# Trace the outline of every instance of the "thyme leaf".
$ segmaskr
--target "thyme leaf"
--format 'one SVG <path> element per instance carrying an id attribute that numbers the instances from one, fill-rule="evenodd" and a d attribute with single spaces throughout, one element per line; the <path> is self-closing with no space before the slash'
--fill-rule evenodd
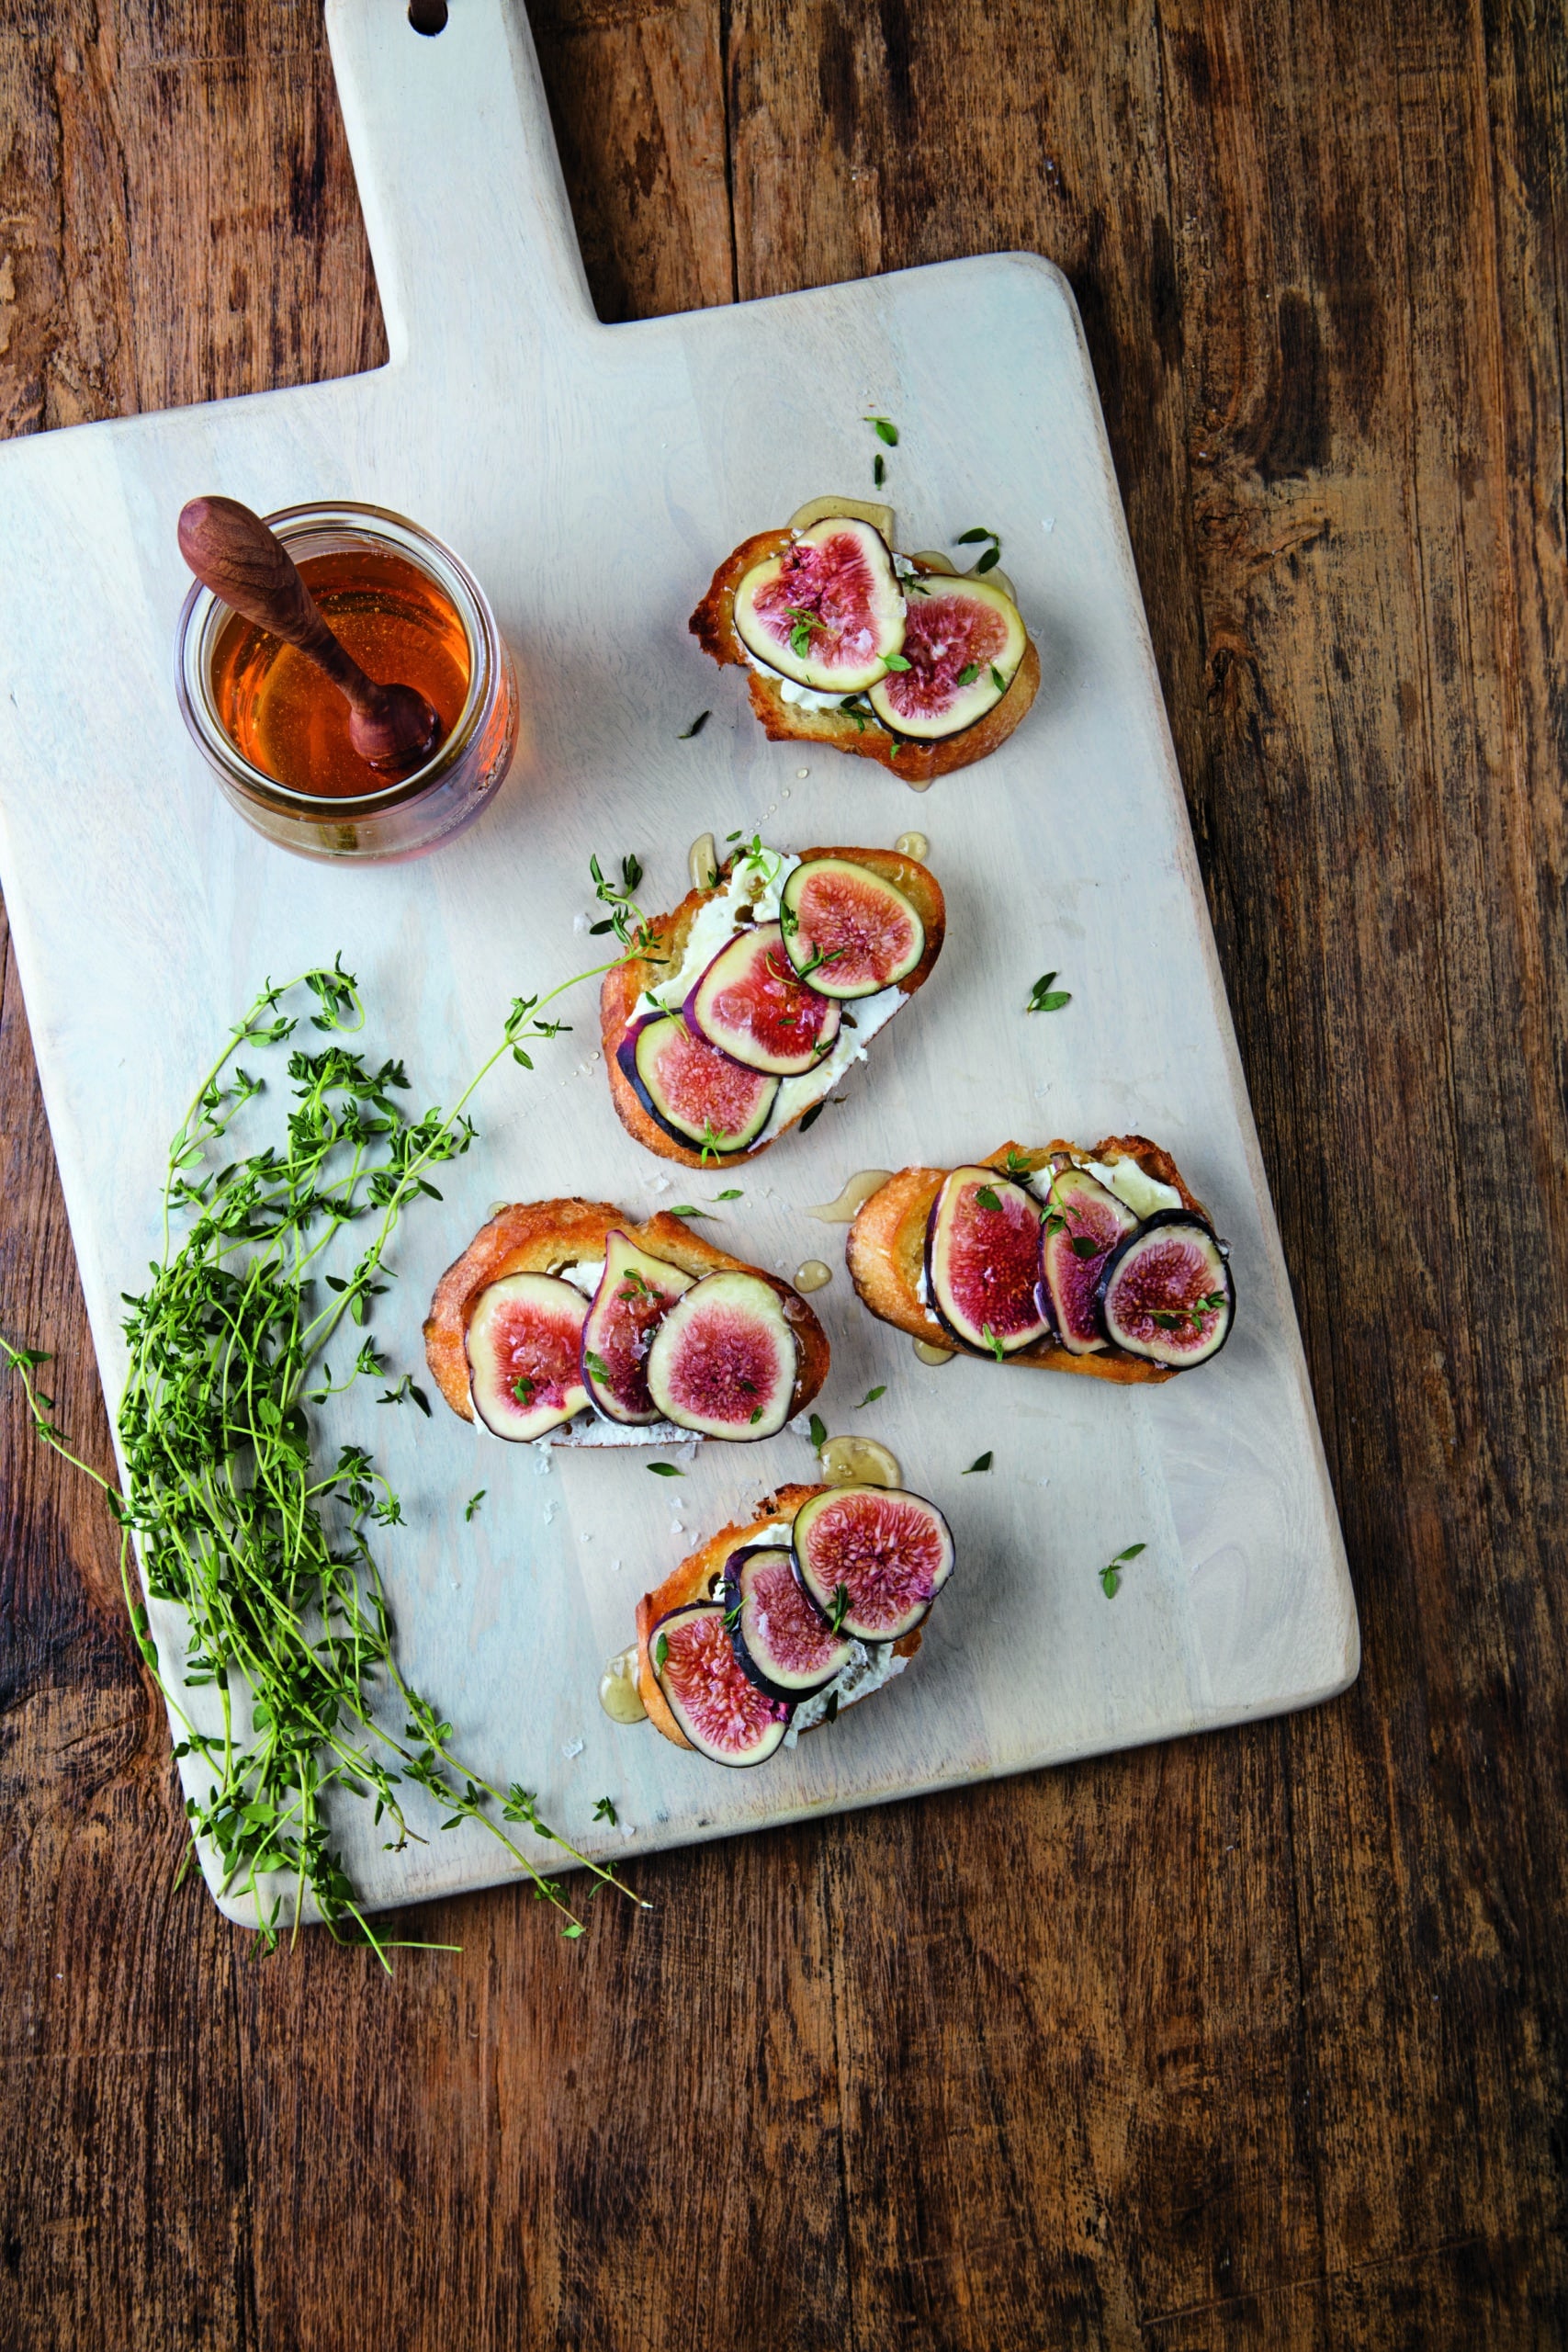
<path id="1" fill-rule="evenodd" d="M 1058 974 L 1053 969 L 1041 976 L 1032 986 L 1025 1009 L 1027 1012 L 1053 1012 L 1061 1009 L 1071 1001 L 1071 992 L 1055 989 L 1054 985 Z"/>
<path id="2" fill-rule="evenodd" d="M 1099 1572 L 1099 1579 L 1106 1598 L 1113 1599 L 1121 1584 L 1122 1568 L 1144 1552 L 1147 1545 L 1140 1542 L 1126 1547 Z"/>

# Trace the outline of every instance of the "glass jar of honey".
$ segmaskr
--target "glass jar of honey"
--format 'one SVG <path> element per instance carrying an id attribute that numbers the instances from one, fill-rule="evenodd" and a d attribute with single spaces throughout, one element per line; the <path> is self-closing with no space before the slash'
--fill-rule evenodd
<path id="1" fill-rule="evenodd" d="M 184 720 L 230 801 L 254 828 L 283 847 L 314 858 L 383 862 L 421 854 L 454 835 L 481 812 L 506 774 L 515 745 L 518 715 L 515 671 L 484 594 L 456 555 L 414 523 L 375 506 L 344 502 L 295 505 L 264 518 L 288 551 L 329 628 L 366 673 L 379 683 L 409 684 L 426 696 L 441 723 L 435 749 L 413 773 L 389 780 L 358 756 L 349 738 L 347 703 L 335 686 L 305 657 L 196 584 L 182 608 L 176 643 L 176 691 Z"/>

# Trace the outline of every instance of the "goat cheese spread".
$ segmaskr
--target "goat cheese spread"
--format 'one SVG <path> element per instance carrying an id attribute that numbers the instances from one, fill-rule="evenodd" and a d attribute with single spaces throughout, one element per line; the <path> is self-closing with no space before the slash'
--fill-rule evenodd
<path id="1" fill-rule="evenodd" d="M 891 1643 L 869 1645 L 854 1642 L 850 1659 L 834 1680 L 796 1707 L 782 1745 L 793 1747 L 801 1733 L 825 1719 L 831 1701 L 837 1695 L 838 1711 L 873 1694 L 906 1668 L 907 1658 L 897 1654 Z"/>

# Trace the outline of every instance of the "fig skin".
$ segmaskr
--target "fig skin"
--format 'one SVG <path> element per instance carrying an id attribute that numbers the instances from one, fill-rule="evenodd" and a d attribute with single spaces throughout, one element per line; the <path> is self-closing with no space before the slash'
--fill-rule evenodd
<path id="1" fill-rule="evenodd" d="M 660 1323 L 648 1353 L 647 1373 L 649 1392 L 663 1418 L 679 1427 L 729 1442 L 754 1442 L 777 1433 L 790 1416 L 799 1351 L 786 1316 L 782 1313 L 775 1286 L 749 1274 L 711 1276 L 686 1292 Z M 675 1359 L 682 1360 L 685 1382 L 716 1376 L 728 1396 L 737 1351 L 759 1378 L 752 1387 L 751 1423 L 722 1421 L 716 1414 L 705 1419 L 689 1397 L 676 1393 Z M 738 1411 L 747 1407 L 744 1388 L 735 1399 Z M 764 1357 L 774 1369 L 764 1374 Z M 716 1358 L 716 1322 L 720 1328 Z"/>
<path id="2" fill-rule="evenodd" d="M 784 949 L 792 967 L 801 973 L 815 965 L 807 986 L 838 1003 L 854 1003 L 897 984 L 918 967 L 925 946 L 919 910 L 891 883 L 863 866 L 847 871 L 818 859 L 800 863 L 786 877 L 780 897 L 780 924 Z M 870 954 L 863 926 L 857 940 L 852 922 L 847 922 L 841 904 L 838 911 L 840 944 L 835 947 L 824 946 L 824 932 L 830 936 L 833 919 L 832 895 L 848 890 L 881 911 L 884 923 L 908 923 L 908 939 L 898 955 L 872 956 L 868 974 L 865 960 Z M 810 901 L 814 890 L 829 901 L 813 916 Z M 862 966 L 841 961 L 859 946 Z"/>
<path id="3" fill-rule="evenodd" d="M 832 1053 L 842 1018 L 837 1001 L 798 978 L 788 952 L 781 923 L 754 924 L 727 942 L 689 991 L 682 1009 L 686 1026 L 705 1042 L 747 1069 L 778 1077 L 804 1075 Z M 791 1019 L 793 1053 L 775 1045 L 770 1052 L 734 1022 L 725 1024 L 719 1007 L 733 1009 L 736 996 L 754 1014 L 759 999 L 784 1004 Z M 816 1026 L 807 1036 L 807 1024 L 815 1019 Z M 776 1025 L 787 1025 L 781 1014 Z"/>
<path id="4" fill-rule="evenodd" d="M 979 761 L 999 747 L 1019 726 L 1035 699 L 1042 680 L 1038 651 L 1031 639 L 1007 691 L 985 717 L 960 733 L 928 742 L 896 735 L 870 717 L 860 729 L 852 717 L 839 710 L 814 711 L 784 702 L 780 681 L 752 668 L 734 621 L 734 592 L 748 570 L 787 548 L 793 534 L 782 527 L 748 538 L 716 569 L 707 592 L 688 622 L 691 632 L 716 662 L 745 667 L 753 711 L 771 741 L 814 741 L 852 755 L 875 760 L 906 782 L 921 788 L 942 776 Z M 918 575 L 936 574 L 941 568 L 919 557 L 910 560 Z"/>
<path id="5" fill-rule="evenodd" d="M 877 530 L 855 517 L 836 516 L 792 532 L 781 557 L 767 558 L 736 584 L 730 605 L 737 635 L 767 667 L 813 690 L 829 693 L 865 693 L 883 677 L 886 661 L 900 654 L 907 624 L 907 600 L 894 565 L 891 547 Z M 846 563 L 859 571 L 862 591 L 858 608 L 846 615 L 841 605 Z M 790 616 L 798 611 L 820 616 L 809 627 L 804 651 L 791 642 Z M 826 574 L 812 580 L 813 558 Z M 748 640 L 743 620 L 753 633 Z"/>
<path id="6" fill-rule="evenodd" d="M 780 1080 L 775 1075 L 749 1069 L 735 1057 L 724 1053 L 687 1018 L 683 1009 L 674 1012 L 645 1013 L 634 1020 L 616 1047 L 615 1074 L 621 1079 L 654 1128 L 680 1148 L 697 1150 L 699 1163 L 711 1166 L 741 1158 L 756 1147 L 755 1138 L 765 1127 L 774 1107 Z M 753 1128 L 752 1139 L 735 1142 L 724 1150 L 709 1146 L 705 1160 L 702 1148 L 685 1135 L 671 1112 L 656 1096 L 651 1080 L 640 1066 L 641 1034 L 654 1028 L 680 1029 L 689 1044 L 717 1060 L 722 1071 L 732 1071 L 751 1082 L 753 1091 L 765 1089 L 765 1099 L 755 1102 L 749 1123 Z"/>
<path id="7" fill-rule="evenodd" d="M 685 1603 L 706 1599 L 732 1553 L 752 1543 L 771 1540 L 766 1532 L 780 1521 L 792 1522 L 802 1505 L 818 1495 L 837 1490 L 819 1485 L 791 1484 L 764 1499 L 750 1521 L 728 1525 L 682 1562 L 655 1590 L 644 1595 L 637 1604 L 638 1691 L 650 1722 L 661 1735 L 681 1747 L 691 1747 L 667 1704 L 651 1665 L 649 1647 L 652 1632 L 660 1619 Z M 893 1645 L 895 1654 L 908 1658 L 917 1653 L 921 1638 L 919 1629 Z"/>
<path id="8" fill-rule="evenodd" d="M 605 1269 L 584 1321 L 581 1344 L 583 1385 L 601 1414 L 627 1427 L 648 1426 L 660 1418 L 647 1392 L 646 1356 L 652 1331 L 677 1297 L 693 1285 L 693 1277 L 637 1250 L 619 1227 L 608 1237 Z M 620 1389 L 616 1389 L 615 1356 L 621 1357 Z M 597 1353 L 604 1371 L 595 1373 L 591 1359 Z"/>
<path id="9" fill-rule="evenodd" d="M 842 1590 L 846 1604 L 841 1620 L 843 1631 L 852 1638 L 872 1644 L 904 1637 L 919 1629 L 952 1575 L 956 1559 L 951 1529 L 943 1514 L 930 1500 L 908 1490 L 852 1485 L 834 1488 L 816 1504 L 806 1506 L 795 1519 L 792 1540 L 795 1572 L 802 1589 L 813 1606 L 825 1615 L 836 1589 Z M 859 1599 L 849 1579 L 855 1572 L 853 1563 L 846 1563 L 843 1588 L 837 1588 L 833 1577 L 821 1572 L 821 1561 L 814 1556 L 812 1538 L 833 1514 L 861 1516 L 859 1505 L 874 1517 L 886 1518 L 900 1511 L 905 1520 L 925 1514 L 925 1527 L 939 1530 L 944 1553 L 942 1567 L 929 1592 L 904 1602 L 897 1617 L 878 1626 L 869 1615 L 865 1584 L 860 1586 Z M 901 1582 L 909 1576 L 901 1550 L 895 1555 L 900 1564 L 893 1572 Z M 878 1570 L 872 1576 L 871 1595 L 876 1593 Z"/>
<path id="10" fill-rule="evenodd" d="M 1110 1333 L 1107 1302 L 1130 1256 L 1152 1237 L 1156 1238 L 1162 1233 L 1191 1231 L 1198 1223 L 1186 1210 L 1167 1210 L 1152 1214 L 1110 1257 L 1101 1271 L 1097 1288 L 1097 1306 L 1103 1328 Z M 1172 1360 L 1172 1370 L 1193 1369 L 1214 1359 L 1224 1350 L 1234 1331 L 1237 1304 L 1235 1281 L 1227 1251 L 1205 1220 L 1201 1227 L 1201 1239 L 1219 1260 L 1216 1281 L 1224 1299 L 1224 1318 L 1217 1341 L 1210 1340 L 1201 1352 Z M 1136 1355 L 1143 1352 L 1125 1339 L 1117 1340 L 1111 1341 Z"/>
<path id="11" fill-rule="evenodd" d="M 954 1344 L 933 1311 L 923 1305 L 919 1292 L 929 1214 L 949 1170 L 913 1166 L 898 1172 L 866 1201 L 852 1224 L 846 1245 L 846 1261 L 858 1296 L 874 1316 L 914 1337 L 945 1348 Z M 1206 1225 L 1213 1225 L 1207 1210 L 1189 1189 L 1170 1156 L 1146 1137 L 1132 1135 L 1105 1138 L 1090 1148 L 1059 1138 L 1043 1147 L 1026 1148 L 1009 1142 L 975 1162 L 1006 1174 L 1010 1153 L 1026 1161 L 1034 1173 L 1059 1154 L 1103 1161 L 1134 1158 L 1149 1175 L 1177 1190 L 1186 1209 Z M 1121 1385 L 1157 1383 L 1177 1376 L 1177 1369 L 1132 1356 L 1111 1345 L 1089 1355 L 1073 1355 L 1052 1332 L 1007 1357 L 1006 1363 L 1075 1373 Z"/>
<path id="12" fill-rule="evenodd" d="M 465 1345 L 466 1326 L 479 1294 L 491 1283 L 514 1272 L 553 1272 L 568 1262 L 604 1260 L 611 1230 L 621 1230 L 637 1248 L 697 1279 L 715 1272 L 745 1272 L 769 1285 L 779 1295 L 797 1347 L 796 1378 L 790 1409 L 792 1417 L 809 1407 L 827 1378 L 830 1354 L 826 1332 L 806 1299 L 781 1278 L 724 1252 L 691 1230 L 683 1221 L 662 1212 L 639 1225 L 613 1204 L 570 1197 L 509 1206 L 489 1221 L 439 1282 L 423 1329 L 428 1368 L 449 1406 L 462 1419 L 473 1421 Z"/>
<path id="13" fill-rule="evenodd" d="M 965 1317 L 953 1285 L 950 1260 L 955 1235 L 965 1219 L 964 1198 L 971 1175 L 995 1172 L 961 1168 L 951 1172 L 933 1203 L 928 1220 L 925 1261 L 929 1299 L 938 1317 L 960 1346 L 973 1352 L 992 1353 L 992 1349 L 976 1329 L 973 1311 Z M 1018 1238 L 1031 1240 L 1028 1322 L 1000 1335 L 1004 1354 L 1013 1354 L 1039 1339 L 1052 1324 L 1051 1317 L 1041 1313 L 1036 1295 L 1043 1211 L 1032 1193 L 1010 1177 L 999 1178 L 996 1202 L 1003 1205 L 1014 1196 L 1022 1195 L 1019 1216 L 1032 1215 L 1032 1235 L 1021 1227 Z M 986 1215 L 976 1204 L 976 1215 Z"/>
<path id="14" fill-rule="evenodd" d="M 765 1567 L 776 1564 L 776 1572 L 786 1579 L 795 1605 L 822 1641 L 827 1656 L 823 1666 L 808 1682 L 791 1687 L 772 1678 L 766 1668 L 774 1660 L 754 1654 L 746 1635 L 743 1614 L 730 1626 L 732 1645 L 740 1669 L 765 1696 L 775 1698 L 793 1707 L 810 1698 L 838 1676 L 852 1657 L 852 1636 L 834 1636 L 817 1604 L 795 1573 L 792 1549 L 781 1545 L 748 1546 L 730 1555 L 725 1569 L 723 1598 L 728 1616 L 742 1610 L 745 1594 L 744 1577 L 747 1565 L 756 1560 Z"/>
<path id="15" fill-rule="evenodd" d="M 657 984 L 664 968 L 638 957 L 612 967 L 601 987 L 601 1035 L 614 1105 L 626 1129 L 649 1150 L 690 1168 L 711 1170 L 743 1164 L 769 1149 L 806 1114 L 802 1112 L 761 1144 L 731 1153 L 704 1157 L 698 1149 L 683 1148 L 653 1119 L 621 1069 L 617 1055 L 624 1038 L 638 1021 L 643 993 Z M 907 998 L 925 984 L 941 951 L 945 930 L 945 903 L 940 884 L 928 867 L 896 852 L 837 846 L 817 846 L 797 853 L 801 860 L 833 859 L 857 864 L 894 884 L 916 907 L 925 929 L 925 948 L 919 962 L 897 986 Z M 650 923 L 660 954 L 671 957 L 676 969 L 683 959 L 687 939 L 700 909 L 724 884 L 734 868 L 732 857 L 710 889 L 694 889 L 670 912 Z"/>
<path id="16" fill-rule="evenodd" d="M 793 1711 L 793 1704 L 767 1694 L 744 1671 L 725 1627 L 723 1605 L 713 1601 L 697 1600 L 666 1613 L 651 1629 L 651 1644 L 655 1649 L 662 1636 L 674 1652 L 680 1645 L 680 1628 L 722 1671 L 726 1691 L 735 1694 L 724 1705 L 741 1708 L 761 1733 L 747 1750 L 723 1752 L 716 1741 L 705 1747 L 682 1731 L 681 1744 L 726 1769 L 753 1769 L 768 1760 L 782 1747 Z M 660 1696 L 671 1721 L 680 1726 L 674 1705 L 660 1682 Z"/>
<path id="17" fill-rule="evenodd" d="M 1098 1282 L 1105 1261 L 1138 1231 L 1139 1219 L 1123 1202 L 1086 1170 L 1070 1169 L 1061 1171 L 1052 1186 L 1041 1235 L 1040 1283 L 1051 1303 L 1053 1327 L 1062 1345 L 1079 1356 L 1101 1351 L 1111 1341 L 1099 1307 Z M 1086 1239 L 1091 1244 L 1089 1255 L 1080 1258 L 1077 1248 Z"/>

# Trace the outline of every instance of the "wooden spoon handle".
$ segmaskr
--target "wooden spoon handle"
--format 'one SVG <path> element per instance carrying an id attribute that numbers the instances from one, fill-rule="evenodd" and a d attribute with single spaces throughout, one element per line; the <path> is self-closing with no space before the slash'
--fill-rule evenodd
<path id="1" fill-rule="evenodd" d="M 193 573 L 210 591 L 244 617 L 304 652 L 331 677 L 355 709 L 378 710 L 383 692 L 341 646 L 323 619 L 294 562 L 278 538 L 252 510 L 229 497 L 201 496 L 187 503 L 179 516 L 178 537 L 183 556 Z"/>

